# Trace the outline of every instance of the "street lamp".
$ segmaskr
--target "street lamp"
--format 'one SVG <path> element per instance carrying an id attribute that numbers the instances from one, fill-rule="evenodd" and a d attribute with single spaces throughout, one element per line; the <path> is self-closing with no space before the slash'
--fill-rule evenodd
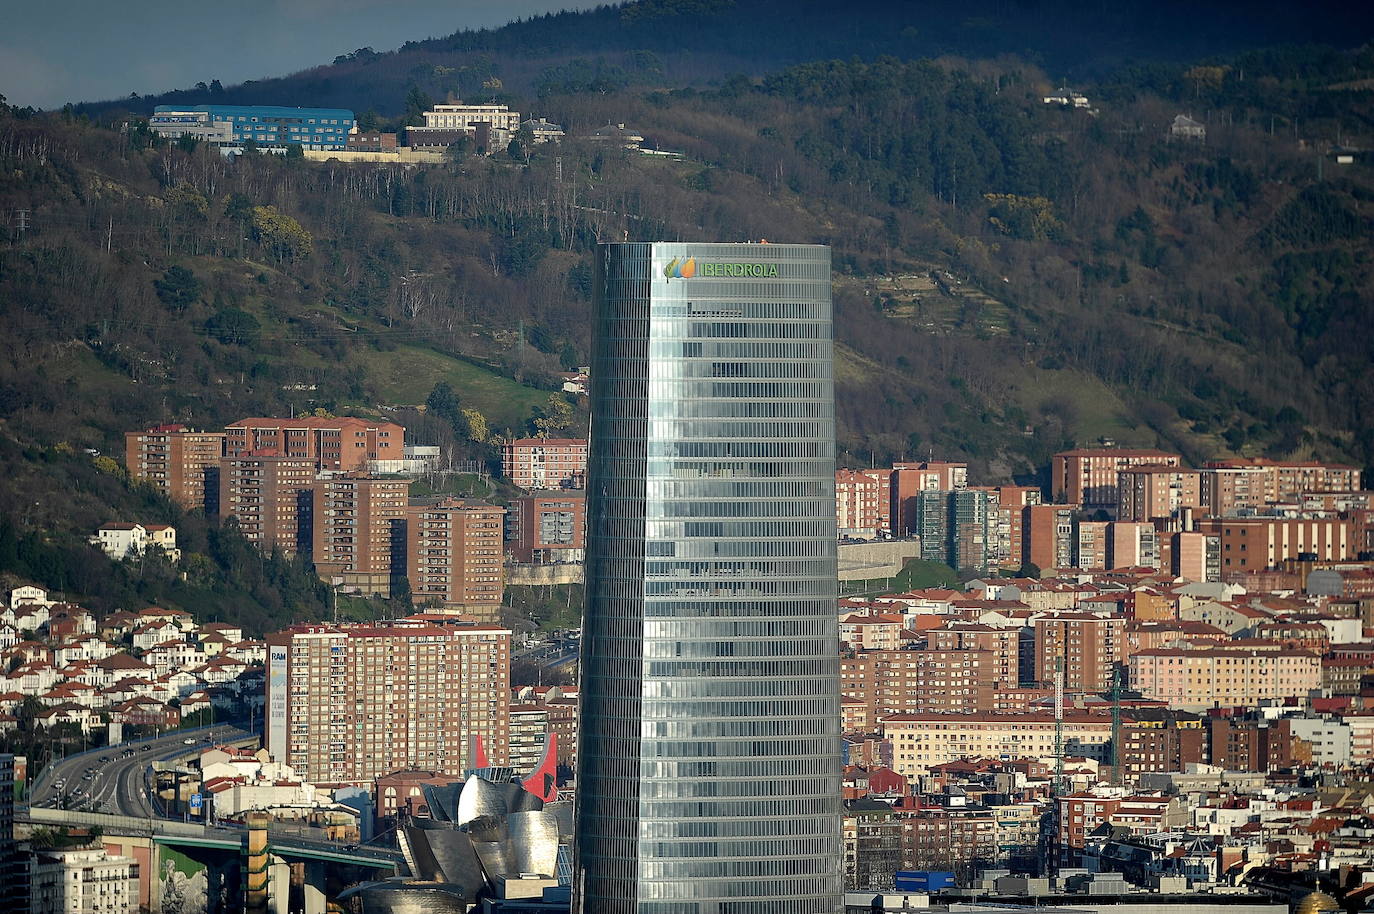
<path id="1" fill-rule="evenodd" d="M 338 589 L 344 582 L 344 578 L 340 576 L 334 576 L 330 578 L 330 587 L 332 607 L 332 615 L 334 624 L 338 624 Z"/>

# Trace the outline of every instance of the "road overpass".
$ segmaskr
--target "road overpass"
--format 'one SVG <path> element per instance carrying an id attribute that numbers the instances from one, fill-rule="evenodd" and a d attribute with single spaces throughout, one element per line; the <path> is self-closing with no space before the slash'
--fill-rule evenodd
<path id="1" fill-rule="evenodd" d="M 94 811 L 134 817 L 158 816 L 161 811 L 148 782 L 147 773 L 154 761 L 166 762 L 194 755 L 212 744 L 257 745 L 257 735 L 233 723 L 227 723 L 176 731 L 156 737 L 117 744 L 65 757 L 45 767 L 38 775 L 30 791 L 29 805 L 36 808 L 87 805 Z"/>
<path id="2" fill-rule="evenodd" d="M 216 897 L 237 898 L 242 891 L 243 874 L 249 870 L 250 829 L 244 827 L 210 826 L 151 817 L 139 817 L 39 807 L 19 807 L 15 813 L 16 822 L 49 827 L 100 827 L 103 844 L 114 852 L 136 859 L 140 869 L 140 905 L 155 913 L 161 910 L 164 868 L 163 851 L 169 849 L 205 865 L 209 914 L 238 909 L 217 907 Z M 397 850 L 310 840 L 267 827 L 265 860 L 283 864 L 304 863 L 305 885 L 292 891 L 310 891 L 320 903 L 347 885 L 407 873 L 402 856 Z"/>
<path id="3" fill-rule="evenodd" d="M 152 911 L 160 911 L 164 849 L 173 850 L 205 865 L 208 888 L 218 896 L 220 888 L 237 892 L 249 845 L 249 828 L 230 824 L 211 826 L 167 817 L 148 776 L 154 764 L 190 759 L 211 745 L 257 746 L 258 736 L 234 724 L 219 724 L 88 751 L 58 760 L 40 772 L 30 791 L 30 805 L 15 808 L 15 821 L 43 827 L 100 827 L 104 843 L 114 851 L 134 857 L 140 865 L 140 904 Z M 321 898 L 327 889 L 337 890 L 340 884 L 405 873 L 400 851 L 324 841 L 302 836 L 294 826 L 267 826 L 266 851 L 270 859 L 286 864 L 304 863 L 307 883 Z M 75 803 L 84 808 L 60 808 Z"/>
<path id="4" fill-rule="evenodd" d="M 198 847 L 237 851 L 243 847 L 248 831 L 245 827 L 226 825 L 210 826 L 156 818 L 146 818 L 68 810 L 17 807 L 15 821 L 47 826 L 100 827 L 104 835 L 124 835 L 149 838 L 162 845 L 192 848 Z M 290 859 L 317 860 L 393 872 L 404 864 L 400 852 L 395 850 L 304 839 L 292 833 L 284 833 L 268 826 L 268 847 L 275 854 Z"/>

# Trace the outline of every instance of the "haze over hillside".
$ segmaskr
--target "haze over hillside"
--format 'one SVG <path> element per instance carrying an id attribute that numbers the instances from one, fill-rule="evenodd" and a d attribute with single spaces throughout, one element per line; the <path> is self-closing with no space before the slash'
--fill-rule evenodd
<path id="1" fill-rule="evenodd" d="M 274 0 L 239 0 L 230 10 L 215 4 L 182 3 L 177 0 L 141 0 L 134 4 L 112 4 L 95 0 L 69 0 L 61 4 L 11 3 L 5 7 L 5 28 L 0 30 L 0 83 L 12 103 L 56 109 L 69 102 L 160 91 L 218 79 L 225 85 L 282 74 L 331 61 L 336 55 L 364 44 L 387 50 L 413 39 L 449 34 L 461 28 L 491 27 L 544 11 L 595 5 L 541 0 L 356 0 L 307 0 L 285 3 Z"/>
<path id="2" fill-rule="evenodd" d="M 1326 44 L 1336 47 L 1356 47 L 1370 35 L 1374 16 L 1366 5 L 1324 0 L 1299 5 L 1275 0 L 1251 3 L 1136 0 L 1112 3 L 1082 3 L 1075 0 L 986 0 L 982 2 L 861 0 L 840 4 L 824 0 L 643 0 L 580 12 L 549 13 L 494 29 L 462 30 L 441 38 L 417 38 L 394 51 L 378 43 L 359 54 L 341 47 L 333 64 L 312 61 L 300 72 L 233 86 L 212 98 L 208 88 L 168 87 L 164 93 L 135 100 L 123 96 L 82 110 L 120 106 L 147 113 L 153 104 L 205 102 L 334 106 L 399 114 L 407 86 L 414 84 L 438 97 L 487 95 L 494 76 L 502 91 L 526 96 L 553 90 L 573 77 L 605 88 L 623 84 L 671 86 L 723 79 L 732 74 L 760 75 L 778 68 L 817 59 L 889 56 L 907 58 L 950 56 L 991 59 L 1006 54 L 1037 66 L 1055 80 L 1098 78 L 1126 67 L 1200 60 L 1272 45 Z M 207 87 L 221 74 L 206 72 L 197 78 Z"/>

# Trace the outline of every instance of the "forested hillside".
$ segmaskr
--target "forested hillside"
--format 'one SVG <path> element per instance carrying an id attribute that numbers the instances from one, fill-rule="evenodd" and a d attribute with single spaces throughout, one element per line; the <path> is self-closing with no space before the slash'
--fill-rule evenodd
<path id="1" fill-rule="evenodd" d="M 672 87 L 740 76 L 753 77 L 817 59 L 938 58 L 994 59 L 1009 55 L 1042 68 L 1056 79 L 1095 80 L 1126 67 L 1181 63 L 1283 44 L 1357 45 L 1370 34 L 1374 13 L 1364 4 L 1325 0 L 1296 4 L 1279 0 L 1198 3 L 1187 0 L 1121 0 L 1085 3 L 1080 0 L 854 0 L 841 4 L 825 0 L 639 0 L 535 17 L 497 29 L 461 30 L 440 38 L 418 38 L 399 49 L 360 47 L 298 73 L 223 87 L 211 72 L 194 85 L 139 99 L 115 92 L 112 101 L 78 106 L 89 113 L 120 106 L 147 114 L 158 103 L 300 104 L 303 96 L 312 104 L 396 114 L 410 85 L 440 98 L 450 93 L 473 100 L 494 96 L 526 100 L 570 91 L 609 92 L 629 87 Z"/>
<path id="2" fill-rule="evenodd" d="M 0 506 L 15 534 L 69 543 L 130 506 L 104 482 L 75 485 L 63 465 L 118 451 L 122 430 L 166 420 L 213 427 L 240 417 L 317 410 L 395 416 L 422 443 L 444 443 L 464 458 L 491 460 L 495 436 L 584 429 L 585 405 L 558 392 L 552 372 L 586 363 L 591 250 L 598 240 L 780 240 L 829 243 L 835 249 L 840 443 L 850 464 L 926 455 L 969 459 L 979 480 L 1035 480 L 1054 450 L 1101 439 L 1180 448 L 1192 461 L 1230 453 L 1372 461 L 1374 426 L 1362 408 L 1374 394 L 1370 240 L 1374 175 L 1364 154 L 1338 165 L 1332 146 L 1374 147 L 1371 51 L 1292 48 L 1118 70 L 1074 87 L 1090 96 L 1091 112 L 1042 102 L 1059 83 L 1030 61 L 879 58 L 805 62 L 762 75 L 687 86 L 545 81 L 510 104 L 571 127 L 626 123 L 675 156 L 651 155 L 576 138 L 430 166 L 353 165 L 253 154 L 226 161 L 214 148 L 157 140 L 127 111 L 39 115 L 0 109 L 0 337 L 0 432 L 19 471 L 0 485 Z M 1206 122 L 1205 142 L 1169 136 L 1178 113 Z M 389 117 L 439 87 L 416 85 L 390 99 Z M 365 97 L 368 83 L 340 63 L 340 85 Z M 345 103 L 341 95 L 296 95 L 294 104 Z"/>

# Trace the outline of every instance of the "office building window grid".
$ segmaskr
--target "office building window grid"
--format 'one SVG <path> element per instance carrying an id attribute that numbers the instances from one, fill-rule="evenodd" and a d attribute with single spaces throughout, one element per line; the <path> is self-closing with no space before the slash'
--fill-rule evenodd
<path id="1" fill-rule="evenodd" d="M 625 244 L 605 246 L 598 266 L 597 351 L 593 366 L 593 425 L 588 484 L 588 611 L 584 632 L 576 902 L 582 914 L 707 914 L 833 914 L 840 910 L 838 698 L 831 316 L 828 249 L 809 246 Z M 704 262 L 777 264 L 777 279 L 664 279 L 665 265 L 688 257 Z"/>

